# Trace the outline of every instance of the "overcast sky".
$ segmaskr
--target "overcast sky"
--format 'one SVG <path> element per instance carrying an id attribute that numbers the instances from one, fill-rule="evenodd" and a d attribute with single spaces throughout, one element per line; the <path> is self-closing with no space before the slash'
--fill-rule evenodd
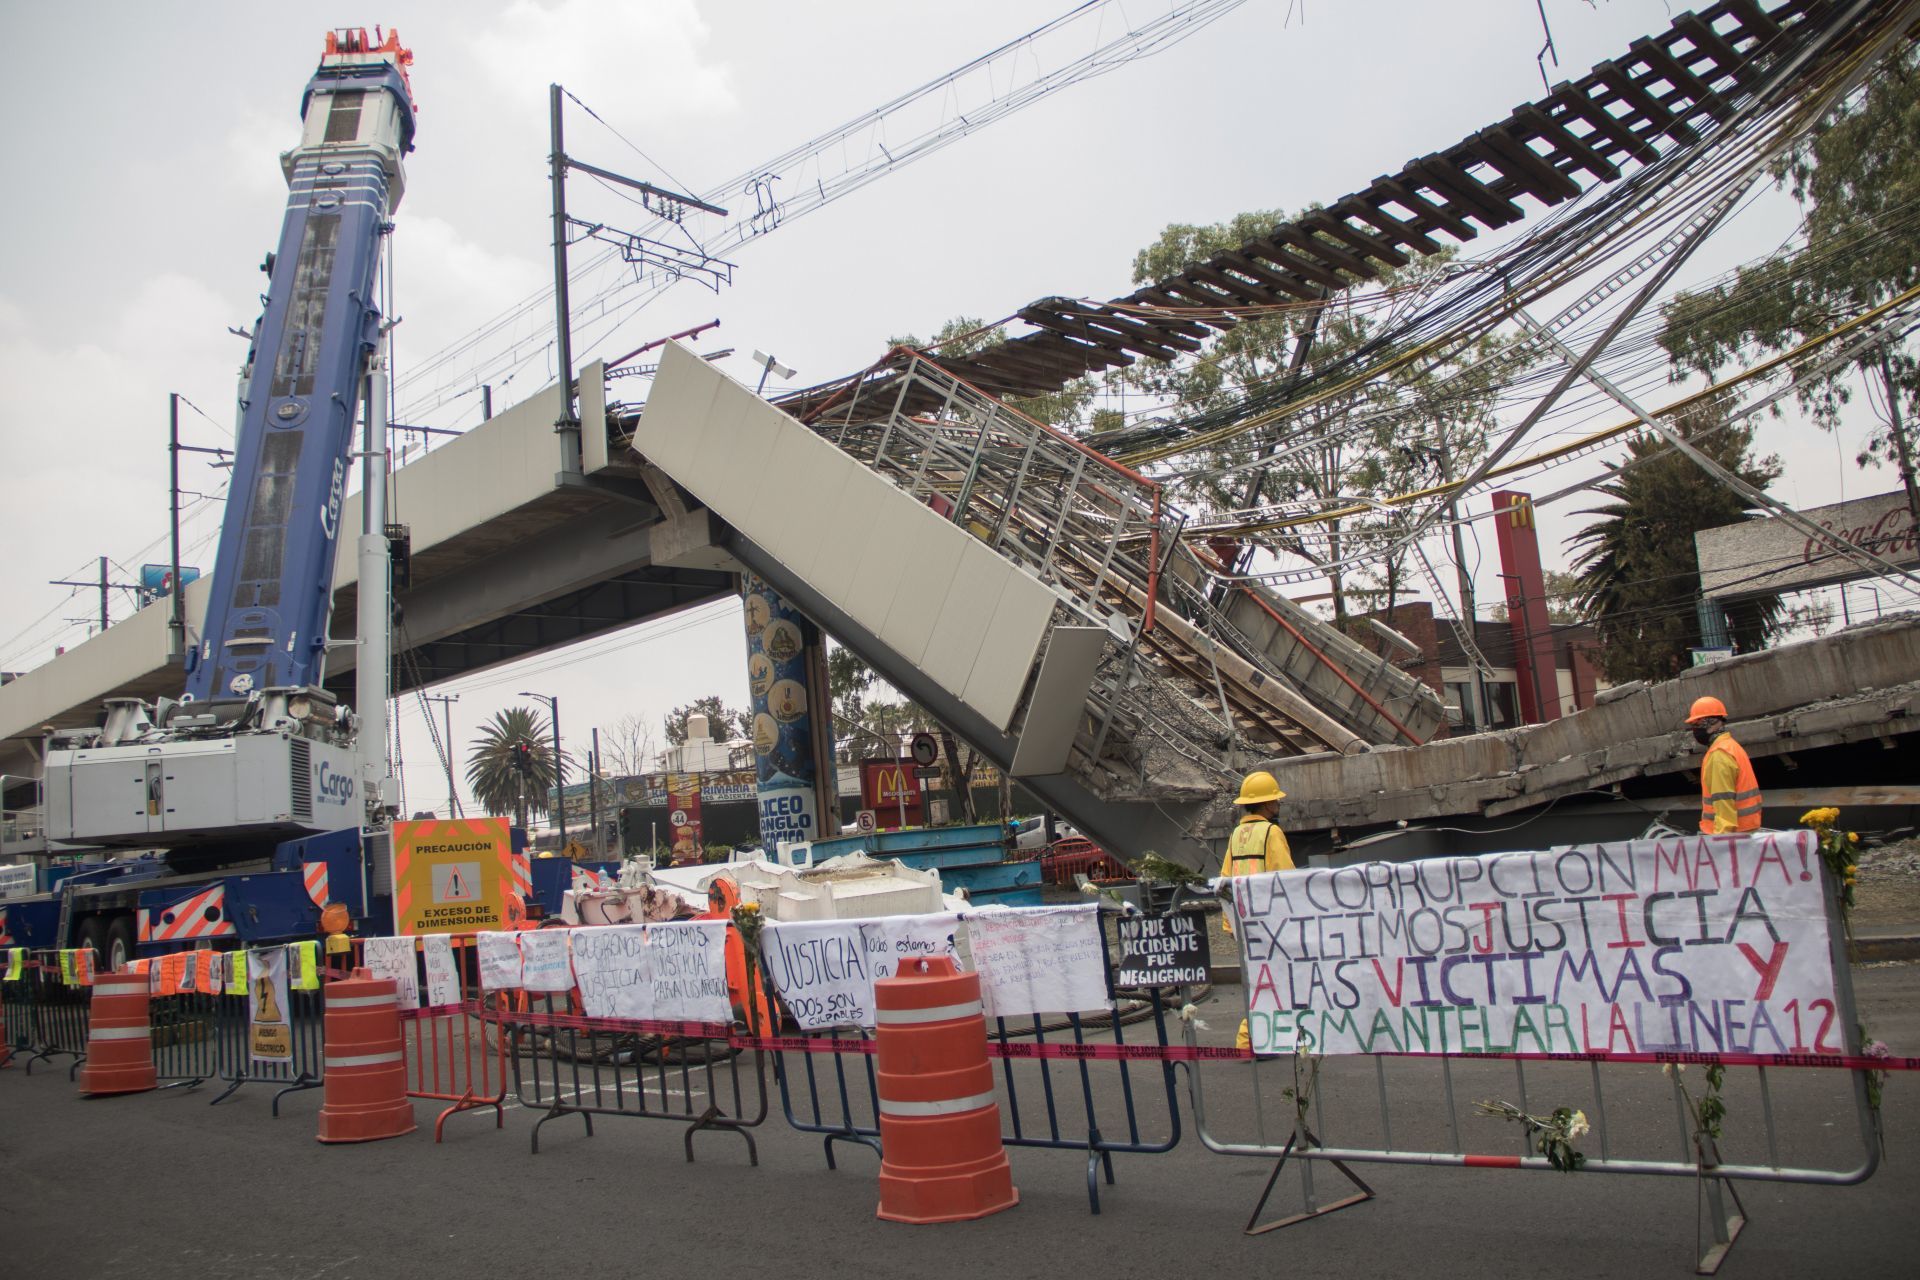
<path id="1" fill-rule="evenodd" d="M 4 4 L 0 20 L 12 56 L 0 85 L 0 135 L 12 183 L 0 243 L 0 441 L 5 441 L 0 669 L 28 669 L 85 637 L 97 597 L 46 582 L 94 575 L 98 555 L 112 556 L 116 580 L 166 556 L 166 395 L 177 390 L 208 415 L 186 411 L 183 434 L 194 444 L 228 444 L 241 341 L 226 330 L 255 322 L 263 256 L 277 238 L 285 189 L 276 156 L 298 139 L 298 102 L 331 20 L 392 23 L 418 56 L 411 75 L 421 113 L 395 245 L 398 406 L 414 420 L 459 427 L 478 420 L 478 397 L 432 394 L 409 370 L 548 281 L 547 84 L 559 80 L 627 140 L 570 107 L 568 149 L 583 159 L 670 187 L 698 193 L 998 46 L 1070 6 L 981 0 L 955 5 L 591 0 L 384 4 L 362 14 L 290 3 Z M 740 349 L 723 368 L 751 383 L 750 349 L 769 350 L 811 384 L 870 363 L 891 334 L 928 334 L 956 314 L 996 318 L 1041 295 L 1113 296 L 1128 289 L 1131 257 L 1169 222 L 1215 222 L 1245 210 L 1330 201 L 1490 123 L 1541 92 L 1535 0 L 1252 1 L 1175 48 L 1071 88 L 740 250 L 733 284 L 719 294 L 685 283 L 579 354 L 613 356 L 655 336 L 717 317 L 724 327 L 702 345 Z M 452 682 L 455 743 L 525 688 L 559 695 L 569 750 L 584 748 L 587 729 L 712 694 L 744 702 L 744 648 L 737 608 L 725 602 L 585 646 Z M 1776 493 L 1801 506 L 1894 488 L 1894 476 L 1852 472 L 1853 446 L 1788 422 L 1768 425 L 1761 443 L 1793 464 Z M 1664 0 L 1546 0 L 1565 78 L 1672 20 Z M 1770 248 L 1794 225 L 1790 205 L 1761 204 L 1688 267 L 1695 279 Z M 445 802 L 415 697 L 399 705 L 410 809 Z M 209 567 L 219 503 L 193 503 L 184 560 Z M 495 404 L 521 399 L 553 375 L 538 343 Z M 576 181 L 578 212 L 613 222 L 639 211 Z M 1167 0 L 1126 0 L 1104 30 L 1161 13 Z M 1559 564 L 1567 517 L 1543 521 L 1543 552 Z M 221 474 L 189 463 L 184 488 L 214 495 Z"/>

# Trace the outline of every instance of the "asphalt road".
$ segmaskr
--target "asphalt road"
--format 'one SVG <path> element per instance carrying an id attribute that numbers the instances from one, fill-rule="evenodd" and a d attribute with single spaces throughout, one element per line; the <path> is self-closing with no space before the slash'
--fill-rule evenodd
<path id="1" fill-rule="evenodd" d="M 215 1108 L 206 1089 L 83 1101 L 59 1068 L 0 1071 L 0 1272 L 19 1277 L 267 1278 L 408 1276 L 410 1280 L 604 1274 L 969 1277 L 1179 1276 L 1220 1274 L 1685 1276 L 1692 1273 L 1696 1192 L 1691 1179 L 1363 1166 L 1376 1200 L 1259 1238 L 1240 1233 L 1272 1163 L 1210 1153 L 1197 1138 L 1184 1077 L 1179 1089 L 1183 1139 L 1168 1155 L 1120 1155 L 1099 1216 L 1088 1214 L 1083 1157 L 1067 1151 L 1012 1150 L 1019 1206 L 979 1222 L 918 1228 L 876 1221 L 875 1157 L 842 1146 L 838 1172 L 826 1171 L 818 1139 L 788 1129 L 775 1096 L 754 1169 L 735 1135 L 700 1135 L 695 1164 L 684 1162 L 679 1124 L 606 1118 L 589 1139 L 577 1117 L 547 1125 L 537 1157 L 527 1150 L 535 1113 L 510 1109 L 503 1132 L 476 1115 L 455 1118 L 441 1147 L 431 1142 L 432 1105 L 415 1104 L 423 1129 L 406 1139 L 330 1148 L 314 1141 L 318 1091 L 291 1096 L 273 1120 L 267 1090 L 251 1087 Z M 1887 1092 L 1888 1163 L 1860 1187 L 1743 1184 L 1750 1222 L 1721 1273 L 1736 1278 L 1911 1274 L 1920 1227 L 1920 1079 L 1895 1076 Z M 1831 1072 L 1772 1071 L 1783 1159 L 1847 1163 L 1851 1106 Z M 1681 1140 L 1669 1088 L 1653 1067 L 1618 1068 L 1633 1073 L 1607 1092 L 1612 1153 L 1672 1158 Z M 1229 1140 L 1255 1133 L 1255 1075 L 1268 1122 L 1285 1115 L 1283 1066 L 1206 1065 L 1208 1126 Z M 1872 1030 L 1903 1053 L 1920 1047 L 1920 963 L 1857 969 L 1860 1009 Z M 1378 1084 L 1370 1064 L 1352 1060 L 1332 1068 L 1321 1084 L 1323 1136 L 1352 1141 L 1377 1123 Z M 1445 1138 L 1438 1066 L 1399 1062 L 1388 1073 L 1398 1145 Z M 1462 1130 L 1473 1150 L 1518 1152 L 1518 1129 L 1467 1115 L 1472 1098 L 1517 1096 L 1512 1064 L 1469 1063 L 1454 1069 Z M 1530 1106 L 1586 1105 L 1587 1067 L 1551 1065 L 1527 1071 Z M 1729 1160 L 1764 1153 L 1751 1072 L 1730 1085 Z M 1201 1011 L 1215 1042 L 1233 1031 L 1230 988 Z M 1165 1129 L 1165 1101 L 1140 1092 L 1142 1133 Z M 1298 1207 L 1300 1182 L 1289 1172 L 1275 1197 L 1281 1212 Z M 1322 1198 L 1339 1195 L 1333 1169 L 1315 1166 Z"/>

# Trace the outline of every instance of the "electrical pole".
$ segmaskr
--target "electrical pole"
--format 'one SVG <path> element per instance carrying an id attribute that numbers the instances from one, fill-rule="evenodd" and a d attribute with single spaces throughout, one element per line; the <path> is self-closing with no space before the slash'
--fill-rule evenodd
<path id="1" fill-rule="evenodd" d="M 453 748 L 451 735 L 450 714 L 451 704 L 459 700 L 459 694 L 439 695 L 423 695 L 424 702 L 437 702 L 442 705 L 445 729 L 443 737 L 449 802 L 448 813 L 449 818 L 461 816 L 455 782 Z"/>
<path id="2" fill-rule="evenodd" d="M 562 87 L 555 82 L 550 87 L 551 168 L 554 269 L 556 308 L 556 351 L 560 405 L 554 431 L 570 438 L 563 440 L 562 471 L 574 472 L 580 471 L 579 423 L 574 413 L 572 391 L 573 373 L 571 340 L 567 242 L 568 222 L 565 200 L 565 182 L 567 159 L 564 148 Z"/>
<path id="3" fill-rule="evenodd" d="M 141 590 L 136 584 L 113 582 L 109 580 L 109 557 L 102 555 L 99 559 L 99 569 L 97 580 L 49 580 L 49 585 L 65 585 L 78 588 L 97 588 L 99 595 L 99 628 L 102 633 L 110 626 L 110 589 Z"/>
<path id="4" fill-rule="evenodd" d="M 590 817 L 594 851 L 598 855 L 604 854 L 604 850 L 599 793 L 599 776 L 600 768 L 598 726 L 592 729 L 591 745 L 588 772 Z"/>
<path id="5" fill-rule="evenodd" d="M 1880 371 L 1887 396 L 1890 416 L 1890 432 L 1895 448 L 1902 480 L 1906 493 L 1909 512 L 1916 526 L 1920 528 L 1920 484 L 1916 484 L 1914 464 L 1910 444 L 1906 436 L 1899 400 L 1900 389 L 1894 379 L 1886 348 L 1882 347 L 1879 356 Z"/>
<path id="6" fill-rule="evenodd" d="M 554 787 L 555 803 L 553 809 L 556 819 L 560 845 L 563 849 L 567 843 L 564 796 L 564 773 L 558 712 L 558 697 L 522 691 L 519 696 L 536 698 L 547 703 L 549 707 L 552 733 L 554 764 Z"/>
<path id="7" fill-rule="evenodd" d="M 179 438 L 178 393 L 169 393 L 170 526 L 170 588 L 169 657 L 185 657 L 183 595 L 180 586 L 180 531 Z"/>

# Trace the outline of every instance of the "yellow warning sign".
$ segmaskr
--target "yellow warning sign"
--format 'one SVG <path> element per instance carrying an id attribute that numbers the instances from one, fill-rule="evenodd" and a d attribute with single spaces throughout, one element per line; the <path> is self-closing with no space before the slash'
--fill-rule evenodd
<path id="1" fill-rule="evenodd" d="M 424 820 L 393 823 L 392 856 L 396 934 L 458 933 L 509 928 L 507 902 L 512 887 L 510 839 L 507 820 L 503 817 L 466 820 Z"/>

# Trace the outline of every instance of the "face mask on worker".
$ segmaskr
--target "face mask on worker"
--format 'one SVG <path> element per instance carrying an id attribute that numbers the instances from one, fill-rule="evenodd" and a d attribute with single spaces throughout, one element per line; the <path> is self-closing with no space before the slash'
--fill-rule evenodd
<path id="1" fill-rule="evenodd" d="M 1709 746 L 1718 733 L 1718 728 L 1705 725 L 1694 725 L 1691 731 L 1696 742 L 1703 746 Z"/>

